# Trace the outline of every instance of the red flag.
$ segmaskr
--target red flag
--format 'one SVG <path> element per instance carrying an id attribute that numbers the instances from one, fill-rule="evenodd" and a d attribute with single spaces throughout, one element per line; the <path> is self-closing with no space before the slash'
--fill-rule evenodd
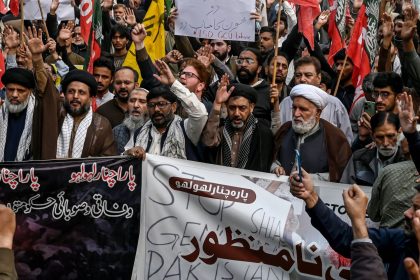
<path id="1" fill-rule="evenodd" d="M 4 86 L 2 82 L 1 83 L 1 79 L 3 75 L 5 72 L 5 62 L 3 54 L 0 48 L 0 88 L 3 88 Z"/>
<path id="2" fill-rule="evenodd" d="M 89 54 L 89 59 L 85 61 L 84 69 L 93 74 L 93 65 L 94 61 L 100 57 L 101 51 L 101 43 L 103 38 L 102 31 L 102 13 L 100 4 L 100 0 L 94 0 L 94 7 L 92 17 L 91 31 L 90 36 L 88 40 L 88 45 L 90 56 Z"/>
<path id="3" fill-rule="evenodd" d="M 367 22 L 366 7 L 364 3 L 359 11 L 359 15 L 355 24 L 354 27 L 347 51 L 348 57 L 352 60 L 354 67 L 352 78 L 353 85 L 356 89 L 355 95 L 354 99 L 353 104 L 362 97 L 364 96 L 361 88 L 363 80 L 371 71 L 370 60 L 365 48 L 365 44 L 367 28 Z"/>
<path id="4" fill-rule="evenodd" d="M 8 10 L 5 5 L 3 0 L 0 0 L 0 13 L 2 14 L 6 14 Z"/>
<path id="5" fill-rule="evenodd" d="M 9 4 L 9 8 L 12 13 L 14 16 L 18 16 L 19 14 L 19 0 L 11 0 Z"/>
<path id="6" fill-rule="evenodd" d="M 83 38 L 85 43 L 88 44 L 92 24 L 92 20 L 94 4 L 93 0 L 86 0 L 88 1 L 83 1 L 81 6 L 80 9 L 80 17 L 81 35 Z"/>
<path id="7" fill-rule="evenodd" d="M 331 8 L 331 13 L 329 18 L 329 22 L 328 33 L 331 39 L 331 43 L 329 53 L 328 62 L 332 67 L 334 63 L 334 57 L 338 51 L 346 47 L 345 38 L 345 28 L 347 13 L 348 12 L 347 5 L 345 0 L 329 0 L 329 4 Z"/>
<path id="8" fill-rule="evenodd" d="M 300 6 L 297 16 L 298 20 L 298 28 L 299 32 L 303 33 L 304 37 L 309 41 L 310 46 L 313 51 L 314 47 L 314 41 L 313 22 L 321 12 L 320 7 L 317 0 L 289 0 L 293 3 Z"/>

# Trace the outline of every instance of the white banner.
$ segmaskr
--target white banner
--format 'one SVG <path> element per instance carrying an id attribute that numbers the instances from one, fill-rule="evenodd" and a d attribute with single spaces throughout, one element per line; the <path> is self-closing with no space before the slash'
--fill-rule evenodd
<path id="1" fill-rule="evenodd" d="M 132 279 L 286 279 L 349 279 L 349 261 L 336 254 L 317 230 L 311 226 L 309 217 L 304 210 L 304 203 L 290 194 L 286 176 L 278 178 L 275 175 L 149 155 L 143 165 L 142 176 L 141 228 Z M 342 200 L 342 191 L 350 186 L 323 182 L 316 182 L 316 189 L 323 201 L 329 205 L 338 216 L 348 221 Z M 370 187 L 363 190 L 370 196 Z"/>
<path id="2" fill-rule="evenodd" d="M 255 20 L 250 20 L 250 13 L 256 10 L 255 1 L 243 0 L 231 0 L 227 1 L 213 0 L 177 0 L 176 4 L 179 14 L 175 22 L 175 35 L 181 35 L 202 38 L 241 41 L 255 41 Z"/>
<path id="3" fill-rule="evenodd" d="M 59 0 L 60 4 L 56 12 L 58 21 L 69 20 L 74 20 L 75 18 L 74 9 L 71 5 L 71 0 Z M 24 18 L 27 20 L 42 20 L 41 14 L 38 3 L 38 0 L 25 0 L 24 5 Z M 51 0 L 40 0 L 44 18 L 45 21 L 50 10 Z"/>

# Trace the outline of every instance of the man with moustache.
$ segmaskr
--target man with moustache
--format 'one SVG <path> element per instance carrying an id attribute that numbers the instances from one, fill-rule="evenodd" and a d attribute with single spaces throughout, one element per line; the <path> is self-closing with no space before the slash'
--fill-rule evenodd
<path id="1" fill-rule="evenodd" d="M 28 28 L 28 33 L 27 47 L 32 56 L 32 64 L 34 69 L 34 73 L 24 68 L 11 68 L 6 70 L 2 77 L 2 83 L 5 85 L 6 95 L 5 103 L 0 107 L 0 162 L 5 161 L 21 161 L 31 159 L 51 159 L 55 158 L 56 146 L 56 139 L 58 135 L 58 129 L 56 125 L 59 115 L 59 104 L 57 90 L 51 77 L 45 69 L 42 53 L 49 47 L 42 42 L 41 33 L 34 28 Z"/>
<path id="2" fill-rule="evenodd" d="M 375 107 L 377 112 L 389 112 L 397 115 L 397 101 L 399 97 L 403 91 L 403 81 L 400 75 L 393 72 L 378 72 L 373 81 L 373 85 L 374 89 L 372 96 L 375 102 Z M 358 129 L 358 134 L 356 138 L 353 143 L 352 148 L 354 151 L 363 148 L 372 142 L 370 121 L 371 117 L 365 112 L 363 112 L 359 120 Z"/>
<path id="3" fill-rule="evenodd" d="M 322 110 L 321 117 L 341 130 L 345 135 L 349 143 L 352 143 L 353 139 L 353 134 L 351 129 L 351 125 L 347 111 L 344 105 L 337 97 L 328 94 L 327 99 L 327 106 Z M 321 80 L 321 65 L 318 59 L 314 57 L 309 56 L 307 57 L 302 57 L 295 61 L 294 68 L 295 69 L 294 78 L 295 85 L 304 84 L 309 84 L 320 88 Z M 278 126 L 292 120 L 292 99 L 288 96 L 280 101 L 279 118 L 273 115 L 273 126 Z M 273 71 L 271 65 L 269 70 Z"/>
<path id="4" fill-rule="evenodd" d="M 348 142 L 342 131 L 319 117 L 326 105 L 328 94 L 319 88 L 311 85 L 301 84 L 294 87 L 291 92 L 290 96 L 293 102 L 292 112 L 293 116 L 292 121 L 287 122 L 280 127 L 275 136 L 275 161 L 270 170 L 278 175 L 290 174 L 297 164 L 295 161 L 296 150 L 300 152 L 302 166 L 310 173 L 319 175 L 321 179 L 333 182 L 339 182 L 343 171 L 351 155 L 351 150 Z"/>
<path id="5" fill-rule="evenodd" d="M 237 68 L 237 80 L 241 83 L 253 87 L 257 92 L 257 101 L 253 112 L 254 116 L 260 120 L 260 122 L 270 127 L 271 121 L 271 115 L 270 92 L 270 86 L 268 82 L 263 79 L 259 78 L 259 75 L 262 70 L 262 66 L 263 62 L 261 54 L 259 50 L 252 48 L 246 48 L 241 52 L 239 56 L 236 60 Z"/>
<path id="6" fill-rule="evenodd" d="M 31 71 L 21 68 L 9 68 L 2 77 L 2 81 L 5 85 L 6 93 L 6 97 L 4 105 L 0 107 L 0 162 L 5 161 L 21 161 L 29 159 L 31 155 L 31 148 L 33 121 L 36 102 L 36 98 L 32 91 L 35 89 L 35 80 Z"/>
<path id="7" fill-rule="evenodd" d="M 120 24 L 115 24 L 111 29 L 110 35 L 113 48 L 114 48 L 113 61 L 115 69 L 117 69 L 121 67 L 122 66 L 128 52 L 127 45 L 130 39 L 130 34 L 128 28 Z"/>
<path id="8" fill-rule="evenodd" d="M 339 218 L 321 199 L 315 190 L 313 181 L 311 177 L 307 172 L 303 170 L 301 179 L 295 171 L 290 178 L 290 191 L 294 196 L 303 200 L 306 204 L 305 210 L 311 219 L 311 223 L 326 239 L 334 251 L 347 258 L 351 257 L 351 250 L 356 242 L 369 242 L 376 246 L 377 251 L 382 260 L 387 266 L 387 273 L 388 279 L 398 280 L 409 279 L 404 264 L 407 257 L 417 260 L 419 259 L 418 242 L 414 229 L 418 227 L 420 215 L 420 184 L 415 187 L 416 193 L 411 200 L 411 207 L 399 215 L 404 215 L 405 219 L 405 229 L 400 228 L 394 229 L 383 227 L 365 229 L 364 238 L 356 239 L 353 236 L 362 233 L 357 230 L 361 224 L 351 226 Z M 345 191 L 344 197 L 352 197 L 357 204 L 366 196 L 358 187 L 357 185 L 353 185 L 350 189 Z M 359 215 L 364 224 L 365 211 Z M 360 205 L 355 205 L 354 211 L 361 211 Z M 355 188 L 360 190 L 357 193 L 351 190 Z M 411 266 L 415 262 L 411 259 Z"/>
<path id="9" fill-rule="evenodd" d="M 225 166 L 265 172 L 269 172 L 270 168 L 273 148 L 273 136 L 271 130 L 256 119 L 252 112 L 255 106 L 257 93 L 254 88 L 247 85 L 239 84 L 231 85 L 228 91 L 227 82 L 226 76 L 220 84 L 216 96 L 210 116 L 202 135 L 202 142 L 206 147 L 217 148 L 217 155 L 214 163 Z M 221 110 L 222 104 L 226 104 L 227 107 L 228 117 L 223 126 L 220 126 Z"/>
<path id="10" fill-rule="evenodd" d="M 101 57 L 94 61 L 93 68 L 93 74 L 98 85 L 96 98 L 96 106 L 99 107 L 105 103 L 113 99 L 114 95 L 108 90 L 113 81 L 113 77 L 115 69 L 111 60 L 105 57 Z"/>
<path id="11" fill-rule="evenodd" d="M 110 122 L 113 128 L 118 125 L 122 123 L 125 118 L 128 107 L 128 97 L 134 88 L 138 86 L 137 79 L 138 81 L 138 73 L 134 70 L 127 66 L 119 68 L 115 73 L 114 78 L 114 89 L 115 97 L 98 108 L 97 113 L 107 118 Z"/>
<path id="12" fill-rule="evenodd" d="M 147 96 L 147 106 L 150 120 L 143 125 L 135 143 L 135 147 L 125 152 L 127 154 L 134 154 L 138 151 L 175 158 L 193 160 L 199 160 L 199 155 L 197 149 L 197 145 L 200 139 L 200 136 L 207 120 L 207 112 L 204 104 L 200 102 L 196 95 L 190 91 L 178 81 L 174 77 L 168 65 L 162 61 L 156 60 L 156 64 L 159 75 L 155 74 L 155 78 L 164 85 L 152 88 Z M 177 99 L 179 99 L 188 116 L 185 120 L 175 114 L 177 107 Z"/>
<path id="13" fill-rule="evenodd" d="M 236 76 L 236 72 L 237 68 L 236 66 L 236 62 L 235 62 L 237 57 L 235 56 L 230 55 L 231 47 L 231 42 L 227 40 L 214 39 L 212 40 L 211 40 L 210 44 L 213 50 L 213 55 L 217 58 L 223 63 L 228 66 L 234 76 Z"/>
<path id="14" fill-rule="evenodd" d="M 117 145 L 117 152 L 120 154 L 127 150 L 133 148 L 136 141 L 141 128 L 144 124 L 149 118 L 146 103 L 147 105 L 147 98 L 148 90 L 141 88 L 136 88 L 129 94 L 128 105 L 128 117 L 119 125 L 113 128 L 113 133 L 115 141 Z"/>
<path id="15" fill-rule="evenodd" d="M 57 147 L 56 158 L 78 158 L 117 155 L 116 148 L 112 132 L 111 126 L 108 120 L 100 115 L 93 112 L 91 106 L 91 100 L 95 97 L 97 89 L 97 83 L 93 75 L 85 71 L 79 70 L 73 70 L 67 74 L 62 83 L 62 90 L 65 96 L 64 107 L 65 111 L 61 118 L 59 123 L 60 133 L 57 142 Z"/>

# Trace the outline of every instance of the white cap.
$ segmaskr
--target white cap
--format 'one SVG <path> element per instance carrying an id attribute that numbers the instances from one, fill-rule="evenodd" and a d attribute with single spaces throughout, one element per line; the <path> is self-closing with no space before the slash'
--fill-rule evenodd
<path id="1" fill-rule="evenodd" d="M 293 87 L 290 94 L 290 98 L 293 100 L 296 97 L 302 97 L 313 103 L 316 107 L 322 110 L 325 108 L 328 102 L 328 95 L 326 92 L 319 88 L 315 86 L 306 84 L 300 84 Z"/>

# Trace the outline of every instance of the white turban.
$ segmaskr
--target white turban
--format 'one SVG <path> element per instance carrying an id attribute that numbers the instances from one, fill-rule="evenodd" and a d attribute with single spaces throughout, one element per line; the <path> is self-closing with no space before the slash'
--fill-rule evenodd
<path id="1" fill-rule="evenodd" d="M 304 84 L 300 84 L 293 87 L 290 94 L 290 98 L 293 100 L 296 97 L 302 97 L 313 103 L 316 107 L 322 110 L 325 108 L 328 102 L 328 95 L 326 92 L 319 88 L 312 85 Z"/>

